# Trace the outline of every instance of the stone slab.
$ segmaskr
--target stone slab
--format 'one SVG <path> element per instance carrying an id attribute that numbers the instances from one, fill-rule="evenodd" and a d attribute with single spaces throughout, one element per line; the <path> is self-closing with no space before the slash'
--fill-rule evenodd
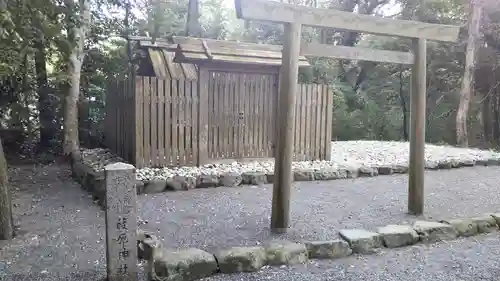
<path id="1" fill-rule="evenodd" d="M 115 163 L 105 166 L 105 207 L 106 243 L 107 277 L 107 281 L 137 280 L 138 267 L 137 264 L 138 251 L 137 246 L 137 196 L 135 186 L 135 170 L 134 166 L 124 163 Z"/>
<path id="2" fill-rule="evenodd" d="M 489 214 L 484 214 L 484 215 L 471 218 L 472 221 L 477 225 L 478 233 L 488 233 L 493 232 L 498 230 L 498 226 L 496 221 L 494 217 Z"/>
<path id="3" fill-rule="evenodd" d="M 458 235 L 458 233 L 453 226 L 448 224 L 436 222 L 426 221 L 416 221 L 413 225 L 414 230 L 418 233 L 420 237 L 420 241 L 426 243 L 430 243 L 443 241 L 455 239 Z"/>
<path id="4" fill-rule="evenodd" d="M 419 236 L 415 230 L 409 225 L 389 225 L 382 227 L 378 228 L 377 232 L 382 236 L 382 240 L 385 247 L 389 248 L 393 248 L 406 246 L 416 244 L 419 240 Z"/>
<path id="5" fill-rule="evenodd" d="M 293 172 L 293 177 L 294 181 L 314 181 L 315 179 L 315 171 L 311 169 L 312 170 L 298 170 Z"/>
<path id="6" fill-rule="evenodd" d="M 220 178 L 220 182 L 221 186 L 230 187 L 236 187 L 242 184 L 243 179 L 241 174 L 237 173 L 224 173 L 226 174 L 222 174 Z"/>
<path id="7" fill-rule="evenodd" d="M 458 236 L 463 237 L 467 237 L 475 235 L 479 234 L 478 233 L 478 229 L 477 225 L 474 221 L 469 218 L 457 218 L 453 219 L 447 219 L 440 222 L 449 224 L 454 227 L 457 232 Z"/>
<path id="8" fill-rule="evenodd" d="M 218 263 L 220 272 L 223 273 L 251 272 L 257 271 L 265 265 L 267 261 L 266 255 L 266 251 L 264 247 L 234 247 L 229 249 L 221 251 L 215 255 Z"/>
<path id="9" fill-rule="evenodd" d="M 163 179 L 154 179 L 145 183 L 144 186 L 143 190 L 145 194 L 150 194 L 161 193 L 165 191 L 166 190 L 167 180 Z"/>
<path id="10" fill-rule="evenodd" d="M 367 167 L 368 166 L 363 166 L 358 169 L 358 173 L 360 177 L 371 177 L 378 176 L 378 174 L 379 172 L 377 168 Z"/>
<path id="11" fill-rule="evenodd" d="M 375 252 L 377 248 L 381 248 L 383 246 L 382 239 L 381 235 L 377 233 L 368 231 L 363 229 L 344 229 L 339 232 L 340 237 L 349 243 L 353 253 L 371 253 Z"/>
<path id="12" fill-rule="evenodd" d="M 320 259 L 332 259 L 344 257 L 351 255 L 352 251 L 349 245 L 346 241 L 339 239 L 334 240 L 326 241 L 315 241 L 305 242 L 305 245 L 308 251 L 309 258 Z"/>
<path id="13" fill-rule="evenodd" d="M 331 180 L 342 179 L 347 178 L 347 171 L 345 170 L 339 170 L 331 168 L 332 169 L 324 169 L 315 171 L 315 172 L 314 176 L 315 180 Z"/>
<path id="14" fill-rule="evenodd" d="M 219 177 L 216 175 L 201 175 L 197 177 L 196 182 L 196 188 L 208 188 L 219 187 L 220 185 Z"/>
<path id="15" fill-rule="evenodd" d="M 498 226 L 500 226 L 500 213 L 493 213 L 495 214 L 491 214 L 491 215 L 496 221 Z"/>
<path id="16" fill-rule="evenodd" d="M 304 263 L 308 260 L 308 253 L 307 249 L 305 245 L 288 241 L 273 241 L 268 243 L 266 247 L 266 252 L 267 260 L 269 265 L 286 265 Z"/>
<path id="17" fill-rule="evenodd" d="M 194 248 L 187 249 L 170 251 L 162 248 L 163 254 L 155 258 L 153 267 L 155 275 L 161 279 L 172 281 L 190 281 L 208 277 L 216 273 L 218 268 L 217 261 L 213 255 L 202 250 Z"/>
<path id="18" fill-rule="evenodd" d="M 242 182 L 243 184 L 254 185 L 260 185 L 267 184 L 268 182 L 268 178 L 266 174 L 262 172 L 246 172 L 242 174 Z"/>

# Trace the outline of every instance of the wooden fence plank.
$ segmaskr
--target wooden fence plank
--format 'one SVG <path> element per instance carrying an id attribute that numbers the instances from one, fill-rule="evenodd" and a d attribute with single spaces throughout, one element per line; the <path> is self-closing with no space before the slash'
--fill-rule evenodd
<path id="1" fill-rule="evenodd" d="M 164 124 L 166 119 L 164 115 L 165 111 L 164 106 L 165 108 L 165 92 L 164 87 L 165 83 L 165 79 L 158 79 L 157 82 L 157 101 L 158 121 L 157 126 L 158 134 L 157 132 L 158 142 L 157 140 L 158 148 L 158 159 L 157 166 L 163 167 L 167 165 L 165 157 L 165 128 Z"/>
<path id="2" fill-rule="evenodd" d="M 209 79 L 208 84 L 208 92 L 209 90 L 208 98 L 208 110 L 207 108 L 208 120 L 209 129 L 208 138 L 208 157 L 214 159 L 212 158 L 216 158 L 214 142 L 216 130 L 216 123 L 214 119 L 214 100 L 216 97 L 216 74 L 212 72 L 208 72 Z"/>
<path id="3" fill-rule="evenodd" d="M 301 161 L 306 160 L 307 157 L 306 146 L 307 126 L 307 114 L 306 116 L 307 108 L 307 85 L 301 85 L 301 98 L 300 96 L 301 108 L 300 106 L 301 113 L 300 118 L 301 116 L 300 132 L 299 130 L 300 138 L 301 159 Z"/>
<path id="4" fill-rule="evenodd" d="M 255 111 L 256 107 L 256 102 L 255 100 L 256 96 L 256 92 L 254 88 L 255 83 L 253 74 L 249 74 L 247 80 L 248 108 L 247 106 L 248 114 L 248 123 L 247 134 L 249 134 L 248 139 L 249 143 L 248 148 L 248 155 L 246 156 L 252 157 L 256 157 L 256 147 L 257 143 L 255 138 L 257 133 L 255 127 L 256 119 L 256 115 Z"/>
<path id="5" fill-rule="evenodd" d="M 117 129 L 117 143 L 116 141 L 117 148 L 117 152 L 119 156 L 123 156 L 123 142 L 122 144 L 123 136 L 123 124 L 122 122 L 123 108 L 119 106 L 117 108 L 117 120 L 118 124 Z M 123 92 L 122 85 L 119 80 L 116 80 L 116 84 L 118 97 L 118 104 L 123 104 Z"/>
<path id="6" fill-rule="evenodd" d="M 158 113 L 157 109 L 158 101 L 158 82 L 156 77 L 150 77 L 151 100 L 150 124 L 151 136 L 151 165 L 154 167 L 158 167 L 159 163 L 158 162 L 158 140 L 157 136 L 158 132 Z"/>
<path id="7" fill-rule="evenodd" d="M 171 89 L 173 80 L 169 79 L 164 81 L 164 95 L 165 99 L 164 114 L 165 119 L 163 125 L 165 134 L 164 138 L 165 138 L 164 144 L 165 150 L 165 160 L 166 164 L 171 166 L 174 161 L 172 155 L 173 151 L 172 144 L 172 96 Z"/>
<path id="8" fill-rule="evenodd" d="M 214 87 L 214 82 L 215 78 L 213 73 L 212 72 L 208 72 L 209 80 L 205 83 L 207 83 L 208 91 L 208 105 L 207 109 L 209 130 L 208 134 L 207 147 L 208 158 L 214 158 L 213 151 L 214 153 L 213 142 L 214 134 L 215 130 L 214 126 L 215 126 L 213 119 L 213 103 L 214 105 L 213 99 L 215 98 Z"/>
<path id="9" fill-rule="evenodd" d="M 265 128 L 265 124 L 267 120 L 265 120 L 265 114 L 264 107 L 265 103 L 264 96 L 265 87 L 264 83 L 266 76 L 261 76 L 257 77 L 257 91 L 258 95 L 257 102 L 257 112 L 258 120 L 257 124 L 258 128 L 258 157 L 265 157 L 265 134 L 264 136 Z"/>
<path id="10" fill-rule="evenodd" d="M 207 107 L 208 101 L 207 101 L 209 94 L 208 88 L 208 84 L 206 82 L 209 78 L 208 71 L 204 70 L 200 70 L 198 79 L 200 87 L 198 91 L 199 99 L 199 112 L 200 112 L 198 120 L 199 124 L 199 139 L 198 137 L 199 144 L 198 165 L 202 165 L 208 162 L 208 158 L 207 142 L 208 138 L 208 114 Z"/>
<path id="11" fill-rule="evenodd" d="M 223 128 L 223 150 L 224 158 L 230 158 L 231 150 L 231 140 L 230 142 L 231 124 L 229 118 L 230 112 L 229 105 L 230 87 L 231 83 L 229 73 L 225 72 L 223 76 L 222 88 L 221 97 L 222 95 L 221 105 L 221 109 L 222 121 L 224 125 Z"/>
<path id="12" fill-rule="evenodd" d="M 238 138 L 239 131 L 238 130 L 238 125 L 239 119 L 237 112 L 237 102 L 238 98 L 237 89 L 238 89 L 237 82 L 237 78 L 235 74 L 229 72 L 228 77 L 229 75 L 231 83 L 230 94 L 230 108 L 229 110 L 230 114 L 232 137 L 232 142 L 231 140 L 232 146 L 231 153 L 230 157 L 234 159 L 236 157 L 239 143 Z"/>
<path id="13" fill-rule="evenodd" d="M 191 143 L 192 139 L 191 137 L 192 127 L 191 113 L 192 109 L 191 86 L 191 81 L 185 80 L 184 84 L 185 88 L 184 95 L 185 93 L 185 108 L 184 112 L 185 120 L 184 124 L 185 142 L 185 165 L 190 165 L 192 161 L 192 147 Z"/>
<path id="14" fill-rule="evenodd" d="M 315 121 L 315 141 L 314 156 L 314 160 L 319 160 L 320 158 L 320 154 L 321 140 L 322 142 L 321 135 L 321 108 L 322 104 L 321 99 L 322 93 L 318 84 L 314 84 L 315 99 L 315 108 L 316 112 Z"/>
<path id="15" fill-rule="evenodd" d="M 243 73 L 243 101 L 244 123 L 244 157 L 249 157 L 251 154 L 251 137 L 252 133 L 251 128 L 251 115 L 250 106 L 251 102 L 250 81 L 251 74 Z"/>
<path id="16" fill-rule="evenodd" d="M 172 80 L 171 87 L 172 112 L 171 132 L 172 146 L 172 165 L 179 165 L 179 152 L 178 133 L 178 129 L 179 103 L 178 80 Z"/>
<path id="17" fill-rule="evenodd" d="M 268 126 L 270 121 L 268 115 L 269 117 L 269 104 L 268 100 L 269 100 L 267 93 L 268 89 L 268 82 L 270 77 L 271 76 L 267 75 L 262 77 L 261 82 L 261 88 L 262 94 L 261 92 L 262 121 L 261 125 L 262 141 L 262 157 L 270 157 L 269 153 L 268 144 Z"/>
<path id="18" fill-rule="evenodd" d="M 329 87 L 327 87 L 327 112 L 326 133 L 326 138 L 327 144 L 326 142 L 325 160 L 331 161 L 331 146 L 332 134 L 333 126 L 332 122 L 333 116 L 333 90 Z"/>
<path id="19" fill-rule="evenodd" d="M 312 106 L 311 98 L 312 96 L 310 87 L 305 87 L 306 103 L 306 126 L 305 143 L 305 155 L 306 155 L 304 160 L 311 160 L 310 155 L 311 145 L 311 136 L 310 134 L 312 126 L 311 118 L 312 114 L 311 106 Z"/>
<path id="20" fill-rule="evenodd" d="M 149 77 L 144 77 L 144 108 L 143 106 L 144 114 L 144 161 L 146 166 L 149 167 L 151 166 L 151 155 L 152 157 L 151 148 L 151 125 L 150 121 L 151 109 L 151 83 Z"/>
<path id="21" fill-rule="evenodd" d="M 198 92 L 198 84 L 197 80 L 192 80 L 190 81 L 191 85 L 192 108 L 191 115 L 192 113 L 192 165 L 196 165 L 197 163 L 199 146 L 198 143 L 198 129 L 199 131 L 198 122 L 199 99 Z M 206 92 L 205 95 L 207 94 Z"/>
<path id="22" fill-rule="evenodd" d="M 183 79 L 178 81 L 178 108 L 179 112 L 178 117 L 178 126 L 179 130 L 178 135 L 179 159 L 179 165 L 184 165 L 185 161 L 185 133 L 184 131 L 185 127 L 184 122 L 185 124 L 185 88 L 184 86 L 185 84 Z"/>
<path id="23" fill-rule="evenodd" d="M 321 84 L 320 86 L 319 84 L 320 102 L 320 132 L 319 136 L 320 140 L 319 155 L 319 160 L 324 160 L 325 155 L 326 139 L 326 112 L 327 94 L 325 91 L 325 85 Z"/>
<path id="24" fill-rule="evenodd" d="M 135 106 L 135 163 L 134 163 L 137 168 L 142 168 L 145 166 L 144 159 L 144 142 L 143 144 L 144 136 L 144 129 L 143 122 L 144 118 L 143 113 L 143 105 L 144 101 L 143 96 L 144 91 L 143 90 L 143 81 L 142 77 L 136 76 L 135 79 L 135 91 L 134 95 L 135 103 L 134 108 Z"/>
<path id="25" fill-rule="evenodd" d="M 222 119 L 220 114 L 221 106 L 220 107 L 221 99 L 221 95 L 222 73 L 218 72 L 214 74 L 215 78 L 214 79 L 214 101 L 213 106 L 214 126 L 215 124 L 214 133 L 213 145 L 214 149 L 214 159 L 223 159 L 222 153 L 221 146 L 221 132 L 222 134 L 221 121 Z"/>
<path id="26" fill-rule="evenodd" d="M 235 75 L 236 81 L 236 94 L 235 92 L 236 99 L 235 103 L 236 107 L 236 115 L 238 132 L 237 137 L 237 141 L 238 143 L 237 148 L 237 152 L 234 158 L 238 158 L 243 156 L 244 154 L 244 138 L 243 140 L 244 128 L 243 126 L 244 122 L 244 118 L 240 113 L 242 112 L 243 108 L 242 104 L 244 101 L 242 97 L 243 87 L 242 82 L 243 84 L 243 79 L 241 75 Z"/>

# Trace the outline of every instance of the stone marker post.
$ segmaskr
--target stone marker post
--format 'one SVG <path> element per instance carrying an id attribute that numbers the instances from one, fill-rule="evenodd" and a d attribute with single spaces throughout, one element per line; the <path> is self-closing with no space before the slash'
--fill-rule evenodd
<path id="1" fill-rule="evenodd" d="M 133 165 L 122 163 L 109 164 L 105 168 L 106 206 L 105 208 L 106 240 L 107 281 L 137 281 L 138 266 L 137 265 L 137 219 L 136 215 L 137 209 L 137 197 L 135 187 L 135 169 Z"/>

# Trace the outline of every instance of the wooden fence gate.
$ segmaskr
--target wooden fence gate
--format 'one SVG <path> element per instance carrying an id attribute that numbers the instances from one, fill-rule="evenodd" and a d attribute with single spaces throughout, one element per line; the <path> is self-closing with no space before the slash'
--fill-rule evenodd
<path id="1" fill-rule="evenodd" d="M 208 92 L 209 111 L 208 154 L 209 159 L 236 159 L 249 158 L 272 157 L 272 145 L 274 137 L 274 109 L 277 85 L 277 75 L 273 74 L 264 75 L 253 73 L 209 71 Z"/>

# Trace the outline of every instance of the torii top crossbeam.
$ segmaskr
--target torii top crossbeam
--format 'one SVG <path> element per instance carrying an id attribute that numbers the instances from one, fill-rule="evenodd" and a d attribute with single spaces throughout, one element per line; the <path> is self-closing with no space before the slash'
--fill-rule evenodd
<path id="1" fill-rule="evenodd" d="M 447 42 L 454 42 L 458 39 L 459 27 L 456 26 L 426 23 L 416 21 L 389 19 L 375 16 L 358 14 L 343 11 L 328 9 L 315 8 L 282 3 L 268 0 L 235 0 L 236 13 L 238 18 L 248 20 L 267 21 L 283 23 L 299 23 L 303 25 L 322 27 L 326 27 L 373 34 L 411 38 L 417 38 Z"/>

